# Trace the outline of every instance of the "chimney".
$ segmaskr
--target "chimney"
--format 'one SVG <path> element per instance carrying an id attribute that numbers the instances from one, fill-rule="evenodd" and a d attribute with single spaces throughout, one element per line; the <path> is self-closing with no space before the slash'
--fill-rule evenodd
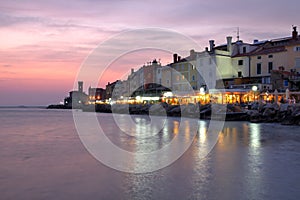
<path id="1" fill-rule="evenodd" d="M 190 57 L 194 57 L 195 53 L 195 51 L 196 50 L 192 49 L 190 51 Z"/>
<path id="2" fill-rule="evenodd" d="M 134 72 L 134 69 L 132 67 L 131 69 L 131 74 L 135 73 Z"/>
<path id="3" fill-rule="evenodd" d="M 208 47 L 205 47 L 205 51 L 208 52 Z"/>
<path id="4" fill-rule="evenodd" d="M 215 45 L 214 44 L 214 40 L 209 40 L 210 47 L 210 51 L 213 51 L 213 49 Z"/>
<path id="5" fill-rule="evenodd" d="M 177 54 L 173 54 L 173 63 L 176 63 L 178 60 L 178 55 Z"/>
<path id="6" fill-rule="evenodd" d="M 293 26 L 292 39 L 297 40 L 298 34 L 297 30 L 297 26 Z"/>
<path id="7" fill-rule="evenodd" d="M 227 38 L 227 51 L 231 53 L 232 51 L 232 36 L 227 36 L 226 40 Z"/>
<path id="8" fill-rule="evenodd" d="M 258 39 L 254 39 L 253 42 L 253 44 L 255 44 L 259 42 L 259 40 Z"/>
<path id="9" fill-rule="evenodd" d="M 179 57 L 178 55 L 178 61 L 182 60 L 181 59 L 180 55 Z"/>

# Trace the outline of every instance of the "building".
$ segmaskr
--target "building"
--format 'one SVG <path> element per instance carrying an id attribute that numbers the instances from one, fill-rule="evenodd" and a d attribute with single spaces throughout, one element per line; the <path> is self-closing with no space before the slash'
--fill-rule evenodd
<path id="1" fill-rule="evenodd" d="M 112 83 L 108 82 L 107 86 L 106 84 L 105 95 L 105 99 L 108 100 L 116 100 L 121 96 L 121 92 L 122 90 L 120 86 L 122 85 L 122 82 L 119 80 L 117 80 Z"/>
<path id="2" fill-rule="evenodd" d="M 131 69 L 131 73 L 128 77 L 127 82 L 127 87 L 126 87 L 128 91 L 128 97 L 130 97 L 134 94 L 137 89 L 143 89 L 144 87 L 144 66 L 135 71 L 133 70 L 135 69 Z"/>
<path id="3" fill-rule="evenodd" d="M 273 87 L 274 88 L 275 88 L 279 91 L 283 92 L 287 90 L 285 89 L 289 89 L 291 91 L 295 90 L 299 91 L 300 89 L 300 74 L 294 71 L 284 71 L 283 68 L 278 69 L 280 70 L 272 70 L 271 73 L 271 83 Z"/>
<path id="4" fill-rule="evenodd" d="M 90 104 L 91 103 L 101 102 L 105 101 L 106 95 L 106 90 L 102 88 L 95 88 L 89 87 L 88 92 L 88 96 Z"/>
<path id="5" fill-rule="evenodd" d="M 86 95 L 83 91 L 83 83 L 84 82 L 80 81 L 78 83 L 78 90 L 76 91 L 71 91 L 69 92 L 69 96 L 64 99 L 64 105 L 70 108 L 76 109 L 77 108 L 81 108 L 83 104 L 84 105 L 88 103 L 88 95 Z"/>
<path id="6" fill-rule="evenodd" d="M 300 56 L 300 37 L 297 31 L 297 27 L 293 27 L 292 35 L 288 37 L 262 41 L 254 40 L 253 43 L 244 43 L 238 36 L 236 41 L 232 41 L 232 36 L 226 37 L 226 43 L 221 45 L 216 46 L 214 40 L 209 40 L 209 46 L 204 51 L 198 52 L 190 49 L 190 54 L 186 57 L 182 58 L 176 54 L 173 54 L 173 62 L 163 67 L 160 62 L 156 59 L 144 65 L 137 70 L 132 69 L 126 80 L 120 81 L 120 80 L 107 84 L 104 96 L 104 91 L 93 91 L 92 93 L 99 93 L 100 99 L 104 98 L 113 100 L 124 99 L 133 99 L 138 96 L 150 97 L 153 96 L 160 96 L 165 91 L 172 91 L 177 96 L 188 97 L 202 93 L 214 92 L 218 93 L 222 89 L 226 89 L 222 92 L 227 96 L 222 96 L 218 102 L 248 102 L 254 98 L 250 97 L 243 98 L 240 94 L 241 92 L 246 93 L 252 90 L 253 85 L 258 88 L 257 92 L 288 89 L 291 90 L 299 90 Z M 83 83 L 81 82 L 78 87 L 77 95 L 75 91 L 70 95 L 77 96 L 83 92 Z M 95 99 L 99 95 L 91 95 Z"/>

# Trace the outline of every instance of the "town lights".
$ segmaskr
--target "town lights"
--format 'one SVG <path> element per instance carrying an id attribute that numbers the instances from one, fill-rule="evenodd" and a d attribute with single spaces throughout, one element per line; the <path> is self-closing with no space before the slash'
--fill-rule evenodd
<path id="1" fill-rule="evenodd" d="M 252 91 L 256 92 L 258 89 L 259 88 L 255 85 L 253 86 L 252 87 Z"/>
<path id="2" fill-rule="evenodd" d="M 200 89 L 200 94 L 205 94 L 205 89 L 206 88 L 202 87 Z"/>
<path id="3" fill-rule="evenodd" d="M 165 92 L 163 96 L 166 97 L 172 97 L 173 95 L 173 93 L 171 92 Z"/>
<path id="4" fill-rule="evenodd" d="M 258 88 L 255 84 L 253 87 L 252 85 L 252 90 L 254 93 L 254 101 L 256 101 L 256 93 L 258 89 Z"/>

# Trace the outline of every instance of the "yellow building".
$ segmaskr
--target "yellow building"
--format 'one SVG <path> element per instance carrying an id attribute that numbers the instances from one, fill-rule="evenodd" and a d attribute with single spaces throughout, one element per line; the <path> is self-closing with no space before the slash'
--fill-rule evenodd
<path id="1" fill-rule="evenodd" d="M 250 71 L 252 82 L 262 83 L 263 84 L 270 85 L 272 81 L 271 78 L 271 74 L 272 70 L 278 70 L 282 71 L 293 72 L 300 71 L 300 38 L 296 29 L 296 27 L 293 28 L 292 36 L 290 37 L 275 39 L 265 42 L 259 47 L 255 50 L 249 54 L 250 60 L 250 67 L 251 65 Z M 270 89 L 275 89 L 277 88 L 272 88 L 273 84 Z M 266 89 L 268 89 L 266 85 Z"/>

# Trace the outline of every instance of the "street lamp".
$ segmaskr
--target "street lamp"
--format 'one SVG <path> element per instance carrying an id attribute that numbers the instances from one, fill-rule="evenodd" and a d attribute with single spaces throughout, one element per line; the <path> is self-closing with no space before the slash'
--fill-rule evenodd
<path id="1" fill-rule="evenodd" d="M 256 93 L 258 89 L 258 88 L 255 84 L 253 87 L 252 85 L 252 90 L 254 93 L 254 102 L 256 99 Z"/>
<path id="2" fill-rule="evenodd" d="M 202 86 L 199 91 L 201 95 L 204 95 L 204 104 L 206 104 L 205 90 L 204 86 L 203 88 Z"/>

